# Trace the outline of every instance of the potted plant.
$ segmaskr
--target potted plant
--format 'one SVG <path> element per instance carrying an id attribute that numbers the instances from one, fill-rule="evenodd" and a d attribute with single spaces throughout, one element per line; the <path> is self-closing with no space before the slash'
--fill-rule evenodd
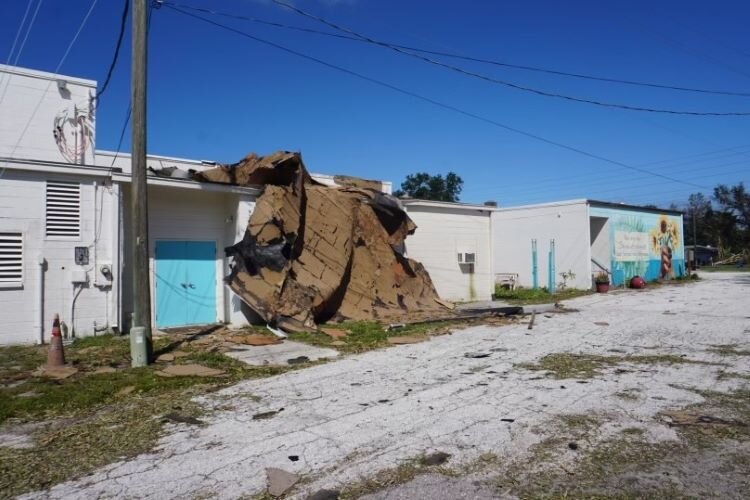
<path id="1" fill-rule="evenodd" d="M 607 293 L 609 289 L 610 280 L 608 274 L 604 272 L 600 272 L 596 274 L 594 280 L 595 284 L 597 293 Z"/>

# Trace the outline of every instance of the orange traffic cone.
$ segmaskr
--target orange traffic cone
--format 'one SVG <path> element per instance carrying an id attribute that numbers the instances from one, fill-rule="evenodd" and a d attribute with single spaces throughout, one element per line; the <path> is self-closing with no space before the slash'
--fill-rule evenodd
<path id="1" fill-rule="evenodd" d="M 48 356 L 47 367 L 57 367 L 64 366 L 65 362 L 64 352 L 60 327 L 59 315 L 55 313 L 53 324 L 50 341 L 50 348 L 48 352 Z"/>

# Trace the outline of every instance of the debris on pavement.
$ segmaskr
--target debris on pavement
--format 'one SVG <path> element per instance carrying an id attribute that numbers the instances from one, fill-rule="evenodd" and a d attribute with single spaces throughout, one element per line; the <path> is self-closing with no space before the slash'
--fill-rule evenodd
<path id="1" fill-rule="evenodd" d="M 604 321 L 598 321 L 593 323 L 596 325 L 599 326 L 609 326 L 609 323 Z"/>
<path id="2" fill-rule="evenodd" d="M 214 377 L 224 375 L 224 371 L 207 367 L 199 364 L 186 364 L 182 365 L 172 365 L 166 367 L 160 371 L 156 371 L 155 374 L 159 376 L 166 377 L 189 376 Z"/>
<path id="3" fill-rule="evenodd" d="M 280 408 L 277 410 L 275 410 L 258 413 L 253 415 L 252 419 L 255 420 L 261 420 L 268 419 L 273 417 L 279 413 L 284 410 L 284 408 Z"/>
<path id="4" fill-rule="evenodd" d="M 287 363 L 291 365 L 300 364 L 310 362 L 310 358 L 306 356 L 298 356 L 298 357 L 287 359 Z"/>
<path id="5" fill-rule="evenodd" d="M 338 500 L 340 496 L 340 491 L 336 490 L 321 489 L 312 494 L 308 496 L 306 500 Z"/>
<path id="6" fill-rule="evenodd" d="M 568 444 L 568 448 L 571 450 L 575 451 L 578 450 L 579 447 L 577 443 L 575 442 L 569 442 Z"/>
<path id="7" fill-rule="evenodd" d="M 267 468 L 266 470 L 268 487 L 268 492 L 271 496 L 280 497 L 294 486 L 300 479 L 299 475 L 277 468 Z"/>
<path id="8" fill-rule="evenodd" d="M 443 452 L 438 451 L 424 456 L 422 460 L 422 464 L 428 466 L 436 466 L 444 464 L 451 456 L 450 454 Z"/>
<path id="9" fill-rule="evenodd" d="M 226 355 L 247 364 L 257 366 L 262 366 L 275 365 L 280 366 L 289 365 L 288 360 L 304 356 L 310 361 L 335 358 L 340 356 L 340 352 L 334 349 L 325 347 L 320 347 L 290 340 L 286 340 L 279 344 L 256 346 L 235 345 L 234 348 L 225 352 Z"/>
<path id="10" fill-rule="evenodd" d="M 749 424 L 739 421 L 732 421 L 716 417 L 680 410 L 675 410 L 662 413 L 662 419 L 671 426 L 706 425 L 715 425 L 746 427 Z"/>
<path id="11" fill-rule="evenodd" d="M 490 353 L 486 352 L 468 352 L 464 354 L 464 357 L 469 358 L 475 359 L 486 358 L 490 356 Z"/>
<path id="12" fill-rule="evenodd" d="M 531 313 L 531 318 L 528 325 L 528 330 L 532 330 L 536 316 L 536 312 L 535 311 Z"/>
<path id="13" fill-rule="evenodd" d="M 400 250 L 406 237 L 417 229 L 395 197 L 380 192 L 375 182 L 339 178 L 344 185 L 326 186 L 315 182 L 306 169 L 299 153 L 278 152 L 264 157 L 251 154 L 235 164 L 222 166 L 193 174 L 196 181 L 248 186 L 263 186 L 263 191 L 257 200 L 243 239 L 225 251 L 233 260 L 227 284 L 263 320 L 281 330 L 288 332 L 316 330 L 318 324 L 330 320 L 369 320 L 396 321 L 419 314 L 430 315 L 451 314 L 449 309 L 435 300 L 439 298 L 427 271 L 421 264 L 403 256 Z"/>

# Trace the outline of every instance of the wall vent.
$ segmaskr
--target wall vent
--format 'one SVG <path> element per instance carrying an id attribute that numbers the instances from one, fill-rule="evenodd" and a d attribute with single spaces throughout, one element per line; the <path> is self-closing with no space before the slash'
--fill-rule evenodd
<path id="1" fill-rule="evenodd" d="M 80 184 L 71 182 L 54 182 L 48 181 L 46 187 L 46 236 L 51 237 L 55 237 L 80 238 Z"/>
<path id="2" fill-rule="evenodd" d="M 0 232 L 0 285 L 19 284 L 23 284 L 23 234 L 20 232 Z"/>

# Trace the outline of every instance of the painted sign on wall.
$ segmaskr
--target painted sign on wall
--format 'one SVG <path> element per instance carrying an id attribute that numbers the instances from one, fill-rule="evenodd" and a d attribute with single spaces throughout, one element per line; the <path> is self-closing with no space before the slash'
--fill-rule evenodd
<path id="1" fill-rule="evenodd" d="M 630 231 L 620 231 L 616 230 L 614 234 L 614 252 L 615 260 L 620 261 L 645 261 L 649 260 L 649 236 L 647 233 Z"/>
<path id="2" fill-rule="evenodd" d="M 626 209 L 591 207 L 590 215 L 594 217 L 606 217 L 609 221 L 609 247 L 610 261 L 613 284 L 620 285 L 637 275 L 647 280 L 670 279 L 682 276 L 685 272 L 682 217 L 669 214 L 663 214 Z"/>

